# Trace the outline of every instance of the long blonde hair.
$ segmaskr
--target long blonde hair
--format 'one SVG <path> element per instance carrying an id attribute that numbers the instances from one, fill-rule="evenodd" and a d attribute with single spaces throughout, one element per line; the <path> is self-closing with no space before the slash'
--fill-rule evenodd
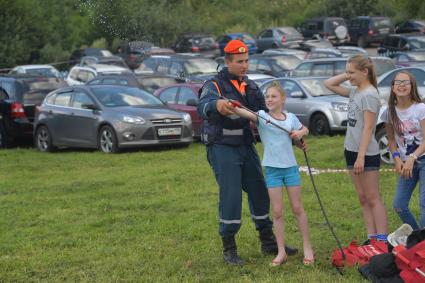
<path id="1" fill-rule="evenodd" d="M 375 69 L 373 62 L 369 56 L 361 54 L 359 54 L 353 56 L 349 58 L 347 62 L 349 63 L 353 63 L 356 69 L 358 70 L 362 70 L 367 69 L 368 71 L 368 79 L 370 83 L 371 84 L 377 89 L 378 89 L 377 84 L 377 79 Z"/>
<path id="2" fill-rule="evenodd" d="M 397 134 L 401 136 L 403 129 L 403 125 L 397 115 L 395 107 L 397 104 L 397 97 L 394 91 L 393 90 L 394 84 L 396 77 L 400 74 L 406 74 L 409 78 L 411 86 L 410 97 L 411 100 L 415 102 L 420 103 L 421 99 L 418 93 L 416 80 L 415 78 L 410 72 L 406 71 L 400 71 L 394 77 L 391 84 L 391 90 L 388 105 L 389 120 Z"/>

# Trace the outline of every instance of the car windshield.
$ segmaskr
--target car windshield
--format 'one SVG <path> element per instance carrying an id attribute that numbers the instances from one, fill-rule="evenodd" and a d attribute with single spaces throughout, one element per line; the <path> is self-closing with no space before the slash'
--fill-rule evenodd
<path id="1" fill-rule="evenodd" d="M 411 37 L 409 40 L 410 45 L 412 50 L 417 49 L 425 49 L 425 36 L 422 36 L 418 37 Z"/>
<path id="2" fill-rule="evenodd" d="M 413 61 L 425 61 L 425 52 L 423 53 L 410 53 L 409 56 Z"/>
<path id="3" fill-rule="evenodd" d="M 373 22 L 373 26 L 376 27 L 391 27 L 392 25 L 390 20 L 388 19 L 374 19 Z"/>
<path id="4" fill-rule="evenodd" d="M 184 63 L 185 68 L 188 75 L 194 75 L 201 74 L 214 73 L 216 72 L 217 64 L 215 61 L 207 59 L 193 59 L 185 62 Z"/>
<path id="5" fill-rule="evenodd" d="M 286 27 L 288 28 L 279 28 L 278 31 L 282 34 L 298 35 L 299 35 L 299 33 L 296 29 L 291 27 Z"/>
<path id="6" fill-rule="evenodd" d="M 341 25 L 344 26 L 345 26 L 345 21 L 342 19 L 335 19 L 327 21 L 326 26 L 327 24 L 327 26 L 330 30 L 334 30 L 336 28 Z"/>
<path id="7" fill-rule="evenodd" d="M 145 78 L 139 78 L 137 79 L 140 86 L 142 88 L 151 93 L 162 87 L 178 83 L 180 81 L 176 79 L 169 77 L 147 77 Z"/>
<path id="8" fill-rule="evenodd" d="M 60 77 L 60 76 L 59 72 L 55 69 L 51 68 L 31 68 L 26 70 L 25 72 L 28 74 L 45 76 L 50 77 Z"/>
<path id="9" fill-rule="evenodd" d="M 103 57 L 109 57 L 114 55 L 108 50 L 101 50 L 100 52 Z"/>
<path id="10" fill-rule="evenodd" d="M 323 80 L 319 79 L 304 79 L 299 81 L 302 86 L 307 90 L 310 95 L 315 96 L 334 95 L 336 95 L 334 93 L 324 86 Z"/>
<path id="11" fill-rule="evenodd" d="M 291 70 L 295 69 L 301 61 L 297 57 L 293 56 L 284 56 L 280 57 L 274 57 L 274 62 L 280 69 L 287 70 Z"/>
<path id="12" fill-rule="evenodd" d="M 395 69 L 396 67 L 394 63 L 391 59 L 386 59 L 382 58 L 384 59 L 373 59 L 373 64 L 374 62 L 375 69 L 377 76 L 379 76 L 387 72 L 388 71 Z"/>
<path id="13" fill-rule="evenodd" d="M 242 34 L 237 36 L 239 37 L 237 38 L 241 38 L 243 40 L 241 41 L 248 42 L 252 42 L 256 40 L 250 35 L 246 34 Z"/>
<path id="14" fill-rule="evenodd" d="M 92 88 L 93 92 L 95 96 L 104 106 L 109 107 L 135 106 L 148 106 L 163 105 L 162 101 L 148 92 L 141 90 L 137 88 L 121 87 L 110 87 L 106 87 Z"/>

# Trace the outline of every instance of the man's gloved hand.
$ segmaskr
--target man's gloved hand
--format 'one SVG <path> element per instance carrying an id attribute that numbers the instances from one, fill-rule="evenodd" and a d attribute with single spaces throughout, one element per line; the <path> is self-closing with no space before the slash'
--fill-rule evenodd
<path id="1" fill-rule="evenodd" d="M 229 116 L 230 115 L 235 114 L 235 108 L 233 104 L 227 100 L 219 99 L 217 102 L 216 107 L 218 112 L 223 115 L 225 116 Z"/>

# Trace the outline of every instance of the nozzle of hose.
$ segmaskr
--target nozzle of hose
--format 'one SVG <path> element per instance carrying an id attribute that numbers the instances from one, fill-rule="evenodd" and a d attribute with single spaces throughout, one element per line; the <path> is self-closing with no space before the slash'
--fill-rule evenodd
<path id="1" fill-rule="evenodd" d="M 242 107 L 240 102 L 235 100 L 229 100 L 229 101 L 234 107 L 238 107 L 241 108 Z"/>

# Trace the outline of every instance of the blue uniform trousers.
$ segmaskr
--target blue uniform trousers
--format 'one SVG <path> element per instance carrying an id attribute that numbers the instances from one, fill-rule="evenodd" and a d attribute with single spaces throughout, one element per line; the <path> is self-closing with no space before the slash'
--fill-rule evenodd
<path id="1" fill-rule="evenodd" d="M 258 231 L 272 231 L 272 223 L 268 216 L 270 204 L 267 190 L 263 176 L 260 161 L 257 152 L 253 145 L 244 145 L 234 146 L 218 144 L 207 145 L 207 158 L 214 172 L 216 180 L 219 186 L 219 215 L 220 219 L 219 232 L 222 237 L 231 236 L 236 234 L 240 228 L 241 222 L 242 198 L 242 189 L 248 194 L 248 200 L 251 216 L 255 224 Z"/>

